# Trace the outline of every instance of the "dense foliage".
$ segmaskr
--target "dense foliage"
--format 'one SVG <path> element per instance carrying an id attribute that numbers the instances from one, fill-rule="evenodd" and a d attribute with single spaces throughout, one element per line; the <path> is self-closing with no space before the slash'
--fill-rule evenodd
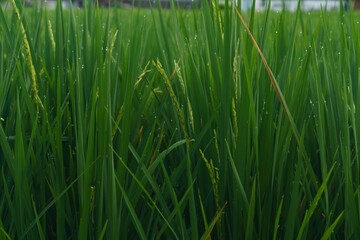
<path id="1" fill-rule="evenodd" d="M 360 169 L 359 150 L 360 112 L 356 109 L 360 104 L 360 16 L 353 11 L 281 12 L 244 13 L 245 20 L 258 45 L 251 38 L 230 2 L 220 11 L 216 3 L 203 1 L 200 9 L 180 10 L 173 6 L 168 11 L 155 7 L 148 9 L 101 9 L 93 7 L 46 10 L 40 7 L 24 9 L 19 1 L 0 9 L 0 239 L 7 239 L 184 239 L 295 239 L 360 239 Z"/>

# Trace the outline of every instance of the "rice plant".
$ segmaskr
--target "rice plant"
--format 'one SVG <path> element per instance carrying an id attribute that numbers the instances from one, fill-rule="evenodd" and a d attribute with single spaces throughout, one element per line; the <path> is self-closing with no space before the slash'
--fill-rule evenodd
<path id="1" fill-rule="evenodd" d="M 216 1 L 202 1 L 199 8 L 181 9 L 173 2 L 168 10 L 155 4 L 147 9 L 133 7 L 129 9 L 97 7 L 87 1 L 81 9 L 75 7 L 63 8 L 59 0 L 55 10 L 48 10 L 40 4 L 27 9 L 19 0 L 12 0 L 0 8 L 0 239 L 270 239 L 360 239 L 360 172 L 357 137 L 360 115 L 356 108 L 360 103 L 360 15 L 352 10 L 306 12 L 299 9 L 295 12 L 275 12 L 268 8 L 263 12 L 255 12 L 255 2 L 250 12 L 244 12 L 231 1 L 226 0 L 222 10 Z"/>

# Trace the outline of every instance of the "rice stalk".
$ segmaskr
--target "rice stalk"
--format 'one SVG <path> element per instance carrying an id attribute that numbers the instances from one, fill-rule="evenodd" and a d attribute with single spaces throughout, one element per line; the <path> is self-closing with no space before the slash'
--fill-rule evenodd
<path id="1" fill-rule="evenodd" d="M 218 162 L 219 165 L 221 162 L 220 153 L 218 141 L 217 133 L 216 129 L 213 129 L 214 140 L 215 142 L 216 155 Z"/>
<path id="2" fill-rule="evenodd" d="M 33 64 L 31 52 L 30 45 L 28 41 L 26 31 L 23 22 L 16 4 L 15 0 L 11 0 L 12 5 L 19 23 L 25 49 L 27 60 L 32 82 L 32 93 L 35 101 L 38 106 L 42 109 L 44 108 L 41 100 L 38 94 L 37 78 L 35 68 Z"/>
<path id="3" fill-rule="evenodd" d="M 140 83 L 143 79 L 145 75 L 151 72 L 151 70 L 148 70 L 148 67 L 150 63 L 150 62 L 149 60 L 143 69 L 141 73 L 137 78 L 136 82 L 135 83 L 135 89 L 137 88 Z"/>
<path id="4" fill-rule="evenodd" d="M 170 81 L 163 68 L 158 58 L 155 63 L 155 61 L 153 61 L 153 65 L 154 65 L 157 71 L 158 71 L 165 82 L 166 86 L 171 98 L 173 104 L 175 108 L 179 118 L 181 127 L 185 137 L 186 140 L 187 138 L 187 141 L 190 141 L 190 139 L 186 125 L 186 123 L 184 113 L 180 106 L 180 105 L 173 89 L 171 85 Z M 175 65 L 175 72 L 177 71 L 176 68 L 178 68 L 178 65 Z"/>
<path id="5" fill-rule="evenodd" d="M 188 113 L 188 117 L 189 125 L 193 133 L 195 131 L 194 120 L 193 112 L 190 99 L 189 99 L 185 85 L 185 82 L 182 76 L 181 70 L 179 65 L 178 62 L 174 61 L 175 70 L 180 84 L 183 95 L 186 96 L 187 100 Z"/>
<path id="6" fill-rule="evenodd" d="M 219 180 L 219 169 L 214 166 L 213 161 L 212 159 L 208 160 L 206 158 L 202 150 L 200 148 L 199 150 L 201 157 L 205 163 L 206 166 L 209 174 L 213 189 L 214 197 L 215 197 L 215 201 L 217 208 L 218 210 L 220 206 L 219 188 L 218 184 Z"/>
<path id="7" fill-rule="evenodd" d="M 235 6 L 236 6 L 233 1 L 233 7 L 235 11 L 242 23 L 247 32 L 247 33 L 251 39 L 251 40 L 259 54 L 271 81 L 271 83 L 277 95 L 278 99 L 283 107 L 286 115 L 290 123 L 295 139 L 298 144 L 300 143 L 300 139 L 298 131 L 294 121 L 288 107 L 284 97 L 280 88 L 268 64 L 266 59 L 258 45 L 256 41 L 247 24 L 239 11 Z"/>
<path id="8" fill-rule="evenodd" d="M 48 21 L 48 28 L 50 36 L 51 45 L 54 52 L 56 51 L 56 44 L 53 33 L 51 21 L 49 19 Z"/>
<path id="9" fill-rule="evenodd" d="M 239 82 L 238 57 L 239 59 L 238 54 L 239 45 L 240 41 L 238 40 L 236 45 L 233 63 L 233 71 L 234 91 L 234 96 L 232 99 L 232 114 L 233 128 L 234 136 L 233 141 L 237 143 L 239 128 L 238 130 L 237 113 L 236 109 L 238 109 L 237 102 L 238 104 L 238 86 Z M 236 149 L 236 144 L 235 147 Z"/>

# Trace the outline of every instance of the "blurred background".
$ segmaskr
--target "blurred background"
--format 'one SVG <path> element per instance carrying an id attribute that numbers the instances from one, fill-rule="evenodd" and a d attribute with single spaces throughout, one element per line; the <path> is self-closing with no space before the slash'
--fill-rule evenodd
<path id="1" fill-rule="evenodd" d="M 360 9 L 360 0 L 301 0 L 300 4 L 302 9 L 307 11 L 324 9 L 331 10 L 335 10 L 340 8 L 341 2 L 345 9 L 349 9 L 352 5 L 355 9 Z M 159 1 L 163 7 L 170 7 L 170 0 L 98 0 L 97 2 L 99 6 L 106 7 L 110 6 L 129 7 L 133 5 L 144 7 L 148 7 L 151 5 L 155 5 Z M 280 10 L 284 8 L 289 11 L 295 11 L 298 4 L 298 0 L 271 0 L 270 6 L 272 10 Z M 174 0 L 175 4 L 180 7 L 187 8 L 199 7 L 202 0 Z M 26 0 L 26 5 L 30 6 L 42 4 L 49 8 L 54 8 L 56 5 L 56 0 Z M 234 0 L 238 5 L 240 4 L 242 10 L 247 11 L 251 9 L 254 0 Z M 258 11 L 263 11 L 268 4 L 269 0 L 257 0 L 255 3 L 255 9 Z M 73 7 L 74 6 L 82 7 L 87 0 L 72 0 Z M 69 0 L 60 0 L 65 8 L 69 4 Z M 8 6 L 8 0 L 0 0 L 2 6 Z M 218 0 L 220 5 L 224 5 L 226 0 Z"/>

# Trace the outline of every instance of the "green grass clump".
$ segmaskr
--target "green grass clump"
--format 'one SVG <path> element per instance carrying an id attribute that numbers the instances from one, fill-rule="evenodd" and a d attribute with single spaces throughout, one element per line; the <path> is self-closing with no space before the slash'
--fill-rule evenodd
<path id="1" fill-rule="evenodd" d="M 75 8 L 63 9 L 59 3 L 56 10 L 46 10 L 42 6 L 25 9 L 19 1 L 12 1 L 12 8 L 5 7 L 0 10 L 0 239 L 212 239 L 360 239 L 360 178 L 358 129 L 360 116 L 356 109 L 360 104 L 360 15 L 353 11 L 285 12 L 257 12 L 239 13 L 227 0 L 221 12 L 216 2 L 203 1 L 200 9 L 180 10 L 174 4 L 166 10 L 154 6 L 149 9 L 102 9 L 86 5 L 83 10 Z"/>

